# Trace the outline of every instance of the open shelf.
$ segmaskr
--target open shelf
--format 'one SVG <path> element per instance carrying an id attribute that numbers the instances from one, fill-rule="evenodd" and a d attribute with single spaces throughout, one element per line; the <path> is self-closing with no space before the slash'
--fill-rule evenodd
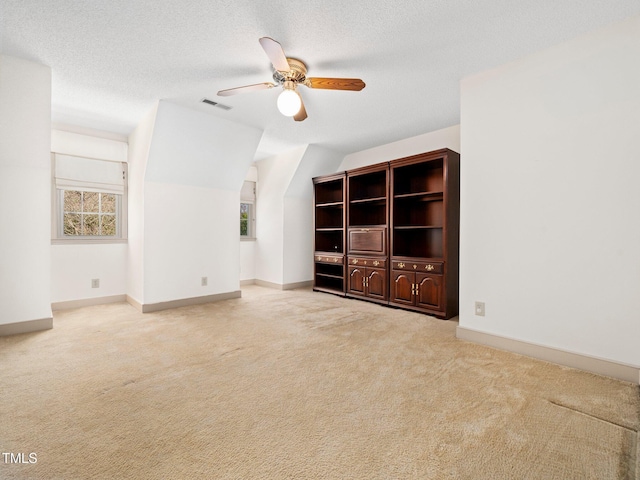
<path id="1" fill-rule="evenodd" d="M 335 253 L 344 253 L 344 229 L 317 229 L 315 233 L 315 251 L 319 251 Z"/>
<path id="2" fill-rule="evenodd" d="M 378 225 L 385 225 L 387 222 L 387 207 L 386 202 L 378 204 L 372 204 L 354 203 L 350 204 L 348 220 L 350 227 L 354 227 Z"/>
<path id="3" fill-rule="evenodd" d="M 394 197 L 393 212 L 393 224 L 394 228 L 402 226 L 435 226 L 442 227 L 444 222 L 444 204 L 442 198 L 433 198 L 428 201 L 420 201 L 418 197 L 405 197 L 398 199 Z"/>
<path id="4" fill-rule="evenodd" d="M 343 179 L 341 178 L 335 180 L 317 183 L 315 187 L 315 199 L 316 205 L 320 205 L 342 203 L 344 198 L 343 192 L 344 184 Z"/>
<path id="5" fill-rule="evenodd" d="M 392 256 L 399 257 L 412 257 L 438 259 L 442 258 L 444 253 L 443 238 L 443 228 L 394 228 L 393 233 L 393 247 Z"/>
<path id="6" fill-rule="evenodd" d="M 316 207 L 315 212 L 316 229 L 339 228 L 344 228 L 344 209 L 342 204 L 334 205 L 329 206 Z"/>
<path id="7" fill-rule="evenodd" d="M 343 278 L 344 268 L 342 264 L 334 264 L 320 263 L 316 263 L 316 275 L 319 275 L 327 277 L 336 278 Z"/>
<path id="8" fill-rule="evenodd" d="M 330 293 L 335 293 L 344 294 L 344 281 L 342 277 L 336 278 L 330 276 L 316 275 L 315 284 L 315 288 L 318 290 L 327 291 Z"/>
<path id="9" fill-rule="evenodd" d="M 360 201 L 382 199 L 386 200 L 387 192 L 387 169 L 375 172 L 352 176 L 349 180 L 348 190 L 350 203 Z"/>
<path id="10" fill-rule="evenodd" d="M 400 166 L 394 169 L 394 176 L 393 189 L 395 197 L 415 194 L 421 194 L 433 192 L 437 192 L 442 193 L 444 185 L 443 166 L 443 159 L 439 158 L 434 160 L 402 166 Z"/>

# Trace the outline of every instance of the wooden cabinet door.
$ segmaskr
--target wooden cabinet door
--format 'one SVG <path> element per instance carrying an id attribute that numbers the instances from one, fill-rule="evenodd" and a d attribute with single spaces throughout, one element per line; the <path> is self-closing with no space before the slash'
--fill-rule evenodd
<path id="1" fill-rule="evenodd" d="M 417 276 L 416 281 L 418 288 L 416 302 L 417 306 L 433 310 L 443 310 L 443 277 L 440 275 L 431 275 L 418 273 Z"/>
<path id="2" fill-rule="evenodd" d="M 390 300 L 393 302 L 410 305 L 414 304 L 413 286 L 415 278 L 415 274 L 410 272 L 398 271 L 394 270 L 392 273 L 391 290 L 391 296 Z"/>
<path id="3" fill-rule="evenodd" d="M 365 269 L 361 267 L 355 266 L 349 266 L 348 289 L 349 293 L 361 295 L 365 295 L 365 288 L 364 283 L 365 273 Z"/>
<path id="4" fill-rule="evenodd" d="M 367 268 L 366 272 L 367 276 L 367 296 L 385 301 L 387 298 L 386 286 L 387 282 L 386 270 L 382 269 Z"/>

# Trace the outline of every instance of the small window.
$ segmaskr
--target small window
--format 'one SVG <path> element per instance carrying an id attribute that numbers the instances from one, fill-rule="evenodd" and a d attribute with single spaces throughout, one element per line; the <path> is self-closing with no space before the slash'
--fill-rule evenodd
<path id="1" fill-rule="evenodd" d="M 241 193 L 240 214 L 240 237 L 245 239 L 249 238 L 250 239 L 255 238 L 255 182 L 251 181 L 245 181 L 242 187 Z"/>
<path id="2" fill-rule="evenodd" d="M 241 237 L 249 238 L 253 238 L 252 231 L 252 216 L 253 205 L 249 203 L 240 203 L 240 233 Z"/>
<path id="3" fill-rule="evenodd" d="M 92 192 L 73 190 L 60 190 L 62 209 L 62 233 L 64 237 L 118 237 L 118 217 L 121 196 L 112 193 Z"/>
<path id="4" fill-rule="evenodd" d="M 126 163 L 55 154 L 53 172 L 53 214 L 52 237 L 54 241 L 119 242 L 126 238 Z"/>

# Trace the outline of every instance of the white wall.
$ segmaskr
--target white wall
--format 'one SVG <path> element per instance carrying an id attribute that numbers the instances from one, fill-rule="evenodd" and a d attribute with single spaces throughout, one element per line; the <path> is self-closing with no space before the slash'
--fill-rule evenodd
<path id="1" fill-rule="evenodd" d="M 127 244 L 123 243 L 111 244 L 53 245 L 51 262 L 52 278 L 51 298 L 53 303 L 122 295 L 126 294 L 126 270 Z M 100 288 L 91 288 L 91 279 L 99 279 Z"/>
<path id="2" fill-rule="evenodd" d="M 294 175 L 307 147 L 302 146 L 281 154 L 261 160 L 256 163 L 258 170 L 256 221 L 256 279 L 280 285 L 284 284 L 283 276 L 284 230 L 284 195 Z"/>
<path id="3" fill-rule="evenodd" d="M 0 60 L 0 223 L 2 230 L 0 243 L 0 325 L 34 320 L 51 319 L 51 237 L 50 196 L 51 174 L 50 150 L 51 134 L 51 71 L 49 67 L 12 57 L 1 55 Z"/>
<path id="4" fill-rule="evenodd" d="M 344 158 L 345 154 L 314 145 L 309 145 L 306 149 L 284 195 L 283 210 L 284 220 L 283 249 L 285 253 L 283 257 L 283 285 L 309 281 L 313 280 L 313 247 L 314 243 L 313 208 L 313 189 L 312 178 L 318 176 L 334 173 Z"/>
<path id="5" fill-rule="evenodd" d="M 255 128 L 247 127 L 204 113 L 161 100 L 157 110 L 144 178 L 144 214 L 143 303 L 149 304 L 238 291 L 240 279 L 239 214 L 240 190 L 254 156 L 262 132 Z M 208 276 L 208 286 L 201 286 L 202 276 Z"/>
<path id="6" fill-rule="evenodd" d="M 51 303 L 122 295 L 126 294 L 126 270 L 127 248 L 126 243 L 104 244 L 55 244 L 51 246 Z M 90 135 L 55 129 L 51 130 L 51 152 L 91 158 L 124 162 L 128 161 L 128 146 L 126 141 L 100 137 L 100 132 Z M 100 288 L 91 288 L 91 279 L 100 279 Z"/>
<path id="7" fill-rule="evenodd" d="M 461 85 L 462 164 L 461 189 L 461 274 L 460 327 L 636 366 L 640 365 L 640 293 L 640 189 L 637 182 L 640 177 L 640 16 L 490 71 L 465 79 Z M 486 302 L 486 317 L 474 316 L 473 305 L 476 300 Z"/>
<path id="8" fill-rule="evenodd" d="M 240 241 L 240 281 L 250 281 L 256 279 L 256 241 L 252 240 Z"/>
<path id="9" fill-rule="evenodd" d="M 285 287 L 303 282 L 310 282 L 313 278 L 313 177 L 335 172 L 345 154 L 313 145 L 308 145 L 293 149 L 285 153 L 257 161 L 258 171 L 257 208 L 256 279 Z"/>
<path id="10" fill-rule="evenodd" d="M 128 192 L 128 220 L 127 280 L 126 287 L 128 296 L 140 304 L 144 304 L 144 179 L 158 106 L 157 102 L 129 137 Z"/>
<path id="11" fill-rule="evenodd" d="M 448 148 L 456 152 L 460 153 L 460 125 L 456 125 L 439 130 L 423 134 L 347 155 L 336 171 L 344 171 L 383 162 L 444 148 Z"/>

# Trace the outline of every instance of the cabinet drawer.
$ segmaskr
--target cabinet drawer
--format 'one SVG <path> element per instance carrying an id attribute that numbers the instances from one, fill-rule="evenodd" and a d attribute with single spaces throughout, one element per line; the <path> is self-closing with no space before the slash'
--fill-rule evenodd
<path id="1" fill-rule="evenodd" d="M 369 254 L 386 255 L 386 228 L 382 227 L 374 227 L 372 228 L 351 228 L 348 232 L 348 248 L 349 252 L 364 254 L 364 255 Z"/>
<path id="2" fill-rule="evenodd" d="M 442 274 L 443 272 L 443 262 L 413 262 L 409 260 L 403 261 L 393 260 L 392 264 L 392 268 L 395 270 L 413 271 L 425 273 Z"/>
<path id="3" fill-rule="evenodd" d="M 319 263 L 344 264 L 344 256 L 342 255 L 316 255 L 315 257 L 315 261 Z"/>
<path id="4" fill-rule="evenodd" d="M 387 268 L 387 263 L 386 259 L 382 258 L 376 258 L 354 257 L 348 257 L 348 264 L 351 265 L 380 268 Z"/>

